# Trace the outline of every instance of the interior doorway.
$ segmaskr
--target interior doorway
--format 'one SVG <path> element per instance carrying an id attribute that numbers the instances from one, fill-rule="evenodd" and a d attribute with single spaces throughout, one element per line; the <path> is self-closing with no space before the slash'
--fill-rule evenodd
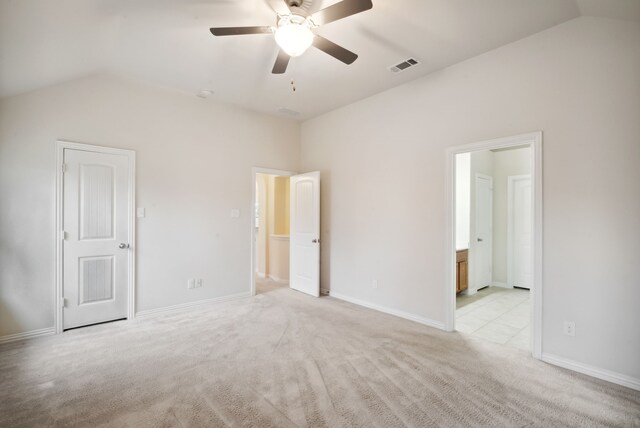
<path id="1" fill-rule="evenodd" d="M 542 199 L 541 176 L 541 132 L 463 146 L 449 150 L 448 195 L 450 199 L 448 257 L 450 264 L 447 297 L 447 329 L 494 342 L 526 350 L 539 359 L 541 354 L 541 250 L 541 205 Z"/>
<path id="2" fill-rule="evenodd" d="M 253 214 L 251 224 L 251 294 L 272 291 L 287 287 L 319 298 L 320 291 L 320 172 L 316 171 L 296 175 L 294 172 L 263 168 L 252 168 L 252 201 L 251 210 Z"/>
<path id="3" fill-rule="evenodd" d="M 254 248 L 255 270 L 254 268 L 256 295 L 289 286 L 290 227 L 290 176 L 262 173 L 256 173 L 255 188 L 254 233 Z"/>

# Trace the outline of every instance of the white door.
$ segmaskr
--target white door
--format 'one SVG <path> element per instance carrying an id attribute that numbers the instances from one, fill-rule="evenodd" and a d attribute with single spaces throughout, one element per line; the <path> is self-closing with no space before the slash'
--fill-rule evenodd
<path id="1" fill-rule="evenodd" d="M 492 231 L 493 215 L 492 211 L 493 189 L 493 177 L 477 174 L 476 179 L 475 214 L 476 224 L 475 223 L 476 241 L 474 247 L 474 256 L 475 286 L 476 290 L 491 285 L 492 279 Z"/>
<path id="2" fill-rule="evenodd" d="M 318 297 L 320 293 L 319 273 L 320 253 L 320 172 L 312 172 L 290 177 L 290 288 Z"/>
<path id="3" fill-rule="evenodd" d="M 63 177 L 63 228 L 66 236 L 63 245 L 63 295 L 64 299 L 63 322 L 64 329 L 119 319 L 127 317 L 127 300 L 129 268 L 128 245 L 129 229 L 129 162 L 127 156 L 70 149 L 64 149 L 65 171 Z"/>
<path id="4" fill-rule="evenodd" d="M 510 177 L 510 183 L 509 202 L 513 218 L 509 219 L 512 223 L 510 240 L 513 254 L 510 256 L 512 275 L 512 283 L 509 285 L 523 288 L 530 289 L 533 282 L 532 226 L 532 204 L 531 181 L 530 176 L 524 176 Z"/>

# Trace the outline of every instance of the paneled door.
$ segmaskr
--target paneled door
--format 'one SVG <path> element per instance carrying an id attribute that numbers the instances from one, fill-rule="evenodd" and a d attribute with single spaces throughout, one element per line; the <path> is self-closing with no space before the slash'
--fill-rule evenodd
<path id="1" fill-rule="evenodd" d="M 290 177 L 290 288 L 318 297 L 320 293 L 319 270 L 320 258 L 320 172 L 312 172 Z"/>
<path id="2" fill-rule="evenodd" d="M 492 257 L 493 213 L 493 178 L 482 174 L 476 174 L 475 215 L 475 221 L 476 241 L 474 247 L 474 253 L 475 289 L 479 289 L 492 284 Z"/>
<path id="3" fill-rule="evenodd" d="M 62 217 L 64 234 L 63 249 L 63 328 L 68 329 L 127 317 L 129 265 L 128 253 L 131 249 L 129 243 L 129 193 L 130 189 L 129 158 L 124 155 L 64 148 L 63 183 L 63 208 Z"/>

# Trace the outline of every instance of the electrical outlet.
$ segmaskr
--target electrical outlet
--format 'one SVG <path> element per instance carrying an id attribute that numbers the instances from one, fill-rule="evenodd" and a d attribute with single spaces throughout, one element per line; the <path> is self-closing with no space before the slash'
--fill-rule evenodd
<path id="1" fill-rule="evenodd" d="M 201 278 L 197 278 L 199 279 L 196 279 L 195 286 L 197 288 L 202 287 L 203 284 L 203 280 Z"/>
<path id="2" fill-rule="evenodd" d="M 372 281 L 372 285 L 373 289 L 378 289 L 378 281 L 379 280 L 375 279 Z"/>
<path id="3" fill-rule="evenodd" d="M 575 336 L 575 322 L 571 321 L 564 321 L 564 325 L 563 332 L 566 335 L 571 336 Z"/>
<path id="4" fill-rule="evenodd" d="M 189 279 L 188 282 L 188 288 L 191 289 L 195 288 L 195 280 L 193 279 Z"/>

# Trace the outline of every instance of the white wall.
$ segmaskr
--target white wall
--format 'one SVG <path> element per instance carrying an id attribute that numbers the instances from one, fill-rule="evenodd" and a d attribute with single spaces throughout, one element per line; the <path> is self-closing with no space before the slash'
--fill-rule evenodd
<path id="1" fill-rule="evenodd" d="M 54 248 L 54 142 L 58 139 L 131 149 L 137 152 L 137 206 L 146 208 L 147 217 L 137 222 L 137 310 L 144 310 L 250 291 L 250 229 L 253 215 L 251 167 L 258 166 L 290 170 L 299 169 L 299 124 L 250 112 L 193 96 L 108 76 L 97 76 L 27 94 L 0 100 L 0 243 L 0 336 L 53 326 Z M 203 288 L 187 290 L 187 278 L 204 278 Z M 241 208 L 241 219 L 230 219 L 231 208 Z"/>
<path id="2" fill-rule="evenodd" d="M 456 217 L 455 222 L 456 250 L 469 249 L 470 205 L 470 153 L 462 153 L 457 155 L 455 160 L 456 164 L 455 192 L 456 194 Z"/>
<path id="3" fill-rule="evenodd" d="M 539 130 L 544 131 L 544 239 L 543 352 L 640 379 L 640 336 L 634 329 L 640 325 L 640 262 L 640 119 L 640 24 L 587 17 L 576 19 L 404 85 L 305 122 L 302 127 L 302 171 L 321 169 L 323 180 L 322 199 L 322 287 L 358 299 L 443 322 L 445 318 L 445 152 L 448 147 Z M 562 335 L 563 320 L 576 321 L 576 337 Z M 372 278 L 379 278 L 379 289 L 371 287 Z"/>

